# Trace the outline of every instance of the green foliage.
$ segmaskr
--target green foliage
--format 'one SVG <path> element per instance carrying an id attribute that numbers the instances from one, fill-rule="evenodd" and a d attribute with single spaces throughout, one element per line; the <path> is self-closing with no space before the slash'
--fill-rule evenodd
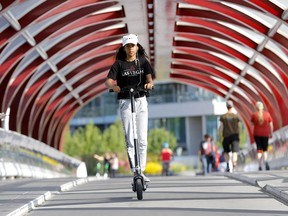
<path id="1" fill-rule="evenodd" d="M 246 144 L 248 140 L 248 135 L 247 131 L 244 126 L 243 126 L 240 133 L 239 137 L 240 139 L 240 143 L 239 145 L 240 149 L 244 149 Z"/>
<path id="2" fill-rule="evenodd" d="M 127 161 L 126 147 L 122 125 L 121 121 L 119 120 L 112 124 L 102 133 L 100 129 L 92 123 L 90 123 L 83 128 L 78 128 L 72 135 L 69 129 L 65 134 L 64 147 L 65 153 L 71 156 L 79 159 L 86 163 L 88 175 L 95 175 L 96 169 L 97 160 L 93 158 L 93 154 L 102 155 L 102 156 L 107 152 L 117 152 L 119 160 Z M 160 155 L 163 143 L 168 142 L 171 149 L 173 150 L 176 146 L 176 140 L 175 136 L 163 128 L 157 128 L 149 131 L 148 140 L 148 156 L 150 161 L 160 161 Z"/>
<path id="3" fill-rule="evenodd" d="M 168 131 L 164 128 L 156 128 L 150 130 L 148 136 L 148 153 L 149 159 L 155 161 L 159 161 L 163 143 L 167 142 L 172 150 L 173 152 L 176 147 L 176 138 L 172 133 Z"/>
<path id="4" fill-rule="evenodd" d="M 97 152 L 97 154 L 101 154 L 106 151 L 105 150 L 105 146 L 104 148 L 102 144 L 103 142 L 103 137 L 100 129 L 92 124 L 94 123 L 88 123 L 85 128 L 79 128 L 76 130 L 74 134 L 71 134 L 70 130 L 67 131 L 65 135 L 64 150 L 65 153 L 73 157 L 78 158 L 84 162 L 86 163 L 87 170 L 89 175 L 94 174 L 95 174 L 96 170 L 96 161 L 93 157 L 93 154 Z"/>
<path id="5" fill-rule="evenodd" d="M 84 128 L 78 128 L 72 135 L 69 129 L 65 134 L 64 147 L 65 153 L 71 156 L 79 159 L 86 163 L 88 175 L 95 175 L 96 171 L 96 166 L 97 160 L 93 158 L 93 154 L 103 155 L 107 152 L 117 152 L 120 159 L 126 157 L 126 152 L 124 136 L 121 121 L 117 121 L 108 128 L 102 133 L 100 129 L 92 123 L 90 123 Z"/>
<path id="6" fill-rule="evenodd" d="M 108 152 L 123 152 L 123 149 L 126 153 L 125 141 L 123 129 L 122 124 L 120 120 L 117 121 L 104 131 L 103 136 L 103 143 L 106 148 L 105 151 Z"/>
<path id="7" fill-rule="evenodd" d="M 97 151 L 100 153 L 104 150 L 102 144 L 101 146 L 102 140 L 102 136 L 101 132 L 99 128 L 94 126 L 93 123 L 88 123 L 85 128 L 78 128 L 73 135 L 69 130 L 65 137 L 64 152 L 69 155 L 74 157 L 92 154 Z"/>
<path id="8" fill-rule="evenodd" d="M 186 171 L 187 169 L 186 165 L 179 163 L 171 163 L 171 167 L 170 167 L 172 172 L 174 173 L 178 173 Z"/>

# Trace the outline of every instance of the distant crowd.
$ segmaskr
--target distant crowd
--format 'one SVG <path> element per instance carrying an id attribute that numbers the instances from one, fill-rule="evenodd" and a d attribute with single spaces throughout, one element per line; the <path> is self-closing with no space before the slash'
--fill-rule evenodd
<path id="1" fill-rule="evenodd" d="M 220 117 L 220 122 L 218 130 L 218 141 L 222 143 L 223 150 L 221 152 L 215 144 L 212 137 L 208 134 L 205 134 L 203 139 L 200 143 L 198 154 L 202 165 L 202 171 L 204 175 L 205 175 L 213 171 L 222 171 L 231 172 L 235 171 L 237 164 L 239 148 L 240 137 L 241 127 L 241 122 L 240 118 L 237 113 L 233 112 L 233 102 L 228 99 L 226 106 L 228 111 Z M 263 163 L 265 166 L 265 170 L 271 170 L 268 161 L 268 140 L 272 137 L 273 129 L 273 123 L 272 119 L 270 115 L 267 111 L 264 111 L 264 104 L 258 100 L 255 105 L 256 111 L 252 113 L 251 118 L 251 123 L 253 127 L 253 137 L 257 147 L 258 170 L 261 171 L 263 168 Z"/>

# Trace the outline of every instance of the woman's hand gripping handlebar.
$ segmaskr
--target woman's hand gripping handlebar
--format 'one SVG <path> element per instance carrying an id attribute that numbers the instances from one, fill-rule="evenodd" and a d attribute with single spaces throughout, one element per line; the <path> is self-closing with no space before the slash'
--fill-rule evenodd
<path id="1" fill-rule="evenodd" d="M 121 88 L 120 87 L 115 85 L 116 86 L 113 86 L 110 90 L 109 88 L 109 92 L 121 93 L 119 92 L 121 92 Z"/>

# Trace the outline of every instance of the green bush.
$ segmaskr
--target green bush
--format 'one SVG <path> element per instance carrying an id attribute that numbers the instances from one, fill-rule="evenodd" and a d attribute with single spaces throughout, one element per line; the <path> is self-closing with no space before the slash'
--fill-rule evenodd
<path id="1" fill-rule="evenodd" d="M 187 169 L 186 165 L 179 163 L 171 163 L 170 168 L 170 169 L 172 172 L 173 173 L 178 173 L 186 171 Z"/>
<path id="2" fill-rule="evenodd" d="M 119 161 L 126 161 L 123 163 L 119 164 L 119 174 L 123 174 L 130 173 L 129 163 L 128 165 L 127 160 L 126 145 L 121 121 L 119 119 L 102 132 L 100 129 L 91 122 L 82 128 L 78 128 L 73 134 L 69 129 L 65 135 L 64 153 L 79 159 L 86 163 L 88 175 L 95 175 L 97 171 L 97 160 L 92 156 L 95 154 L 102 156 L 108 152 L 117 152 Z M 171 149 L 174 150 L 176 146 L 176 138 L 173 133 L 169 132 L 164 128 L 154 128 L 149 131 L 148 140 L 148 150 L 147 148 L 148 162 L 146 172 L 150 174 L 162 174 L 161 154 L 162 146 L 164 142 L 168 142 Z M 102 166 L 101 173 L 104 171 Z"/>

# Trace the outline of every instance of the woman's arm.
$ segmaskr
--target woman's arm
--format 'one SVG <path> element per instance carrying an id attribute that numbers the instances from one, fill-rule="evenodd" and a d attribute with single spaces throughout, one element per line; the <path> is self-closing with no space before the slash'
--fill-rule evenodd
<path id="1" fill-rule="evenodd" d="M 145 85 L 144 84 L 144 88 L 148 89 L 152 89 L 154 85 L 153 82 L 152 75 L 151 74 L 147 74 L 146 77 L 146 81 L 147 81 Z"/>
<path id="2" fill-rule="evenodd" d="M 105 82 L 105 86 L 109 89 L 113 90 L 114 92 L 119 93 L 121 89 L 119 88 L 121 87 L 117 86 L 116 81 L 110 78 L 107 78 Z"/>
<path id="3" fill-rule="evenodd" d="M 270 130 L 270 134 L 269 137 L 271 138 L 272 137 L 273 129 L 273 122 L 270 122 L 269 125 Z"/>
<path id="4" fill-rule="evenodd" d="M 223 124 L 220 120 L 218 131 L 218 141 L 221 142 L 222 142 L 223 134 Z"/>

